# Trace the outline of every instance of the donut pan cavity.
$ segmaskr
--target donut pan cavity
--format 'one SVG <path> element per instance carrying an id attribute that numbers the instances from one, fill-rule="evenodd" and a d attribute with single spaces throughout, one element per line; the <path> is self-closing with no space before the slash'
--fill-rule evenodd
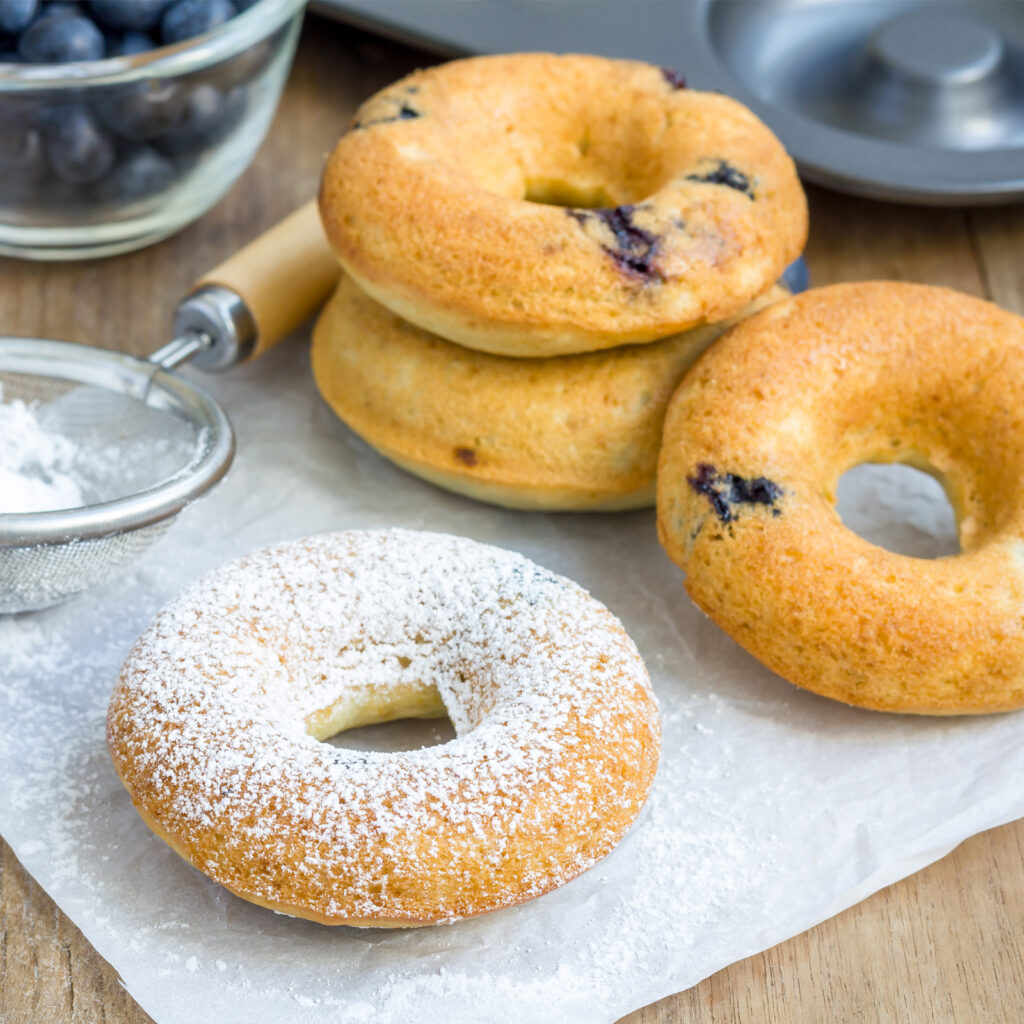
<path id="1" fill-rule="evenodd" d="M 996 201 L 1024 195 L 1024 4 L 981 0 L 914 3 L 775 0 L 718 0 L 707 5 L 704 27 L 709 71 L 719 85 L 722 71 L 736 80 L 754 107 L 778 132 L 808 178 L 846 190 L 884 198 L 939 202 Z"/>
<path id="2" fill-rule="evenodd" d="M 579 2 L 568 0 L 313 0 L 314 9 L 432 49 L 444 55 L 540 49 L 562 52 L 585 52 L 647 60 L 680 70 L 693 87 L 726 92 L 748 105 L 778 133 L 806 179 L 845 191 L 877 198 L 928 204 L 1005 202 L 1024 196 L 1024 4 L 1018 0 L 671 0 L 609 0 L 592 6 L 592 16 L 581 18 Z"/>

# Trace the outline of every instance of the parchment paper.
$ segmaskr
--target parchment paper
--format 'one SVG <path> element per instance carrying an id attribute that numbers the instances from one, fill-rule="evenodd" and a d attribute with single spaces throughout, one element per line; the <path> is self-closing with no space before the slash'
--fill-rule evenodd
<path id="1" fill-rule="evenodd" d="M 1024 716 L 930 720 L 857 711 L 796 690 L 764 669 L 693 608 L 656 540 L 653 512 L 598 516 L 510 513 L 448 495 L 389 466 L 339 424 L 314 392 L 305 352 L 297 346 L 206 384 L 224 402 L 238 429 L 240 457 L 226 483 L 182 515 L 164 539 L 118 582 L 44 613 L 0 620 L 0 829 L 26 867 L 120 973 L 127 988 L 159 1024 L 286 1024 L 317 1021 L 440 1024 L 509 1022 L 599 1024 L 696 982 L 727 964 L 798 933 L 942 855 L 970 834 L 1024 814 Z M 664 752 L 654 794 L 630 835 L 606 861 L 564 888 L 524 906 L 451 926 L 399 931 L 331 929 L 273 914 L 235 899 L 177 858 L 137 817 L 110 764 L 102 732 L 107 697 L 128 646 L 162 604 L 198 574 L 255 546 L 317 531 L 383 525 L 440 530 L 506 546 L 582 583 L 622 619 L 646 658 L 663 711 Z M 922 556 L 955 550 L 950 515 L 933 488 L 870 467 L 843 480 L 841 509 L 847 521 Z"/>

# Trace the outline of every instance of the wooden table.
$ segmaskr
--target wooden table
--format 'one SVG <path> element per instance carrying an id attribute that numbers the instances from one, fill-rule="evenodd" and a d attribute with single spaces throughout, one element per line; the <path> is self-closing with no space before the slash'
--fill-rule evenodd
<path id="1" fill-rule="evenodd" d="M 775 1024 L 903 1022 L 1017 1024 L 1024 1019 L 1024 820 L 972 838 L 947 858 L 795 939 L 723 970 L 694 988 L 629 1015 L 628 1024 L 764 1022 Z M 224 201 L 196 225 L 148 251 L 101 262 L 65 265 L 0 262 L 0 328 L 5 332 L 89 341 L 145 354 L 166 341 L 171 310 L 192 279 L 313 194 L 323 159 L 358 100 L 427 59 L 413 51 L 310 18 L 284 101 L 267 142 L 251 168 Z M 1024 314 L 1024 207 L 972 211 L 910 208 L 866 202 L 811 188 L 812 234 L 808 256 L 815 283 L 871 278 L 905 279 L 952 286 Z M 143 1024 L 151 1019 L 120 988 L 117 976 L 23 870 L 8 847 L 0 841 L 0 1024 Z"/>

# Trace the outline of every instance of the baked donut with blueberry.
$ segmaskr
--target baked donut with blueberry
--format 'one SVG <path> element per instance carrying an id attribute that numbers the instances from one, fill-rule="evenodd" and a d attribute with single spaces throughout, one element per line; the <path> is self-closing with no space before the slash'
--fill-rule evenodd
<path id="1" fill-rule="evenodd" d="M 658 469 L 658 529 L 666 552 L 686 572 L 686 588 L 695 603 L 747 650 L 788 681 L 838 701 L 880 710 L 933 714 L 984 713 L 1024 707 L 1024 424 L 1019 405 L 1024 389 L 1024 319 L 983 301 L 945 288 L 894 282 L 869 282 L 817 288 L 760 312 L 735 328 L 697 362 L 669 403 Z M 961 553 L 936 559 L 911 558 L 873 545 L 843 526 L 833 504 L 841 474 L 863 462 L 904 463 L 934 474 L 943 484 L 958 521 Z"/>
<path id="2" fill-rule="evenodd" d="M 725 96 L 688 90 L 678 76 L 648 64 L 591 56 L 532 53 L 471 58 L 416 72 L 364 102 L 329 159 L 319 202 L 326 231 L 346 271 L 370 296 L 409 322 L 461 345 L 498 354 L 523 357 L 564 355 L 653 340 L 733 316 L 772 285 L 802 250 L 807 230 L 806 202 L 791 159 L 773 133 L 744 106 Z"/>

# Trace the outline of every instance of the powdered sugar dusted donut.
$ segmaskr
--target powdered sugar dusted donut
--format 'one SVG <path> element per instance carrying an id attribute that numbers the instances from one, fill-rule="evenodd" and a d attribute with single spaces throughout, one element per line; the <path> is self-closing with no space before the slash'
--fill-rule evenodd
<path id="1" fill-rule="evenodd" d="M 659 747 L 658 711 L 641 658 L 616 618 L 578 586 L 510 552 L 455 537 L 403 531 L 326 534 L 259 551 L 199 580 L 163 610 L 131 650 L 110 702 L 107 731 L 114 764 L 145 821 L 183 857 L 236 894 L 260 905 L 325 923 L 370 926 L 424 925 L 473 915 L 520 903 L 566 882 L 609 852 L 634 820 L 653 782 Z M 345 728 L 401 717 L 431 717 L 449 713 L 457 737 L 444 745 L 397 753 L 354 751 L 319 742 Z"/>

